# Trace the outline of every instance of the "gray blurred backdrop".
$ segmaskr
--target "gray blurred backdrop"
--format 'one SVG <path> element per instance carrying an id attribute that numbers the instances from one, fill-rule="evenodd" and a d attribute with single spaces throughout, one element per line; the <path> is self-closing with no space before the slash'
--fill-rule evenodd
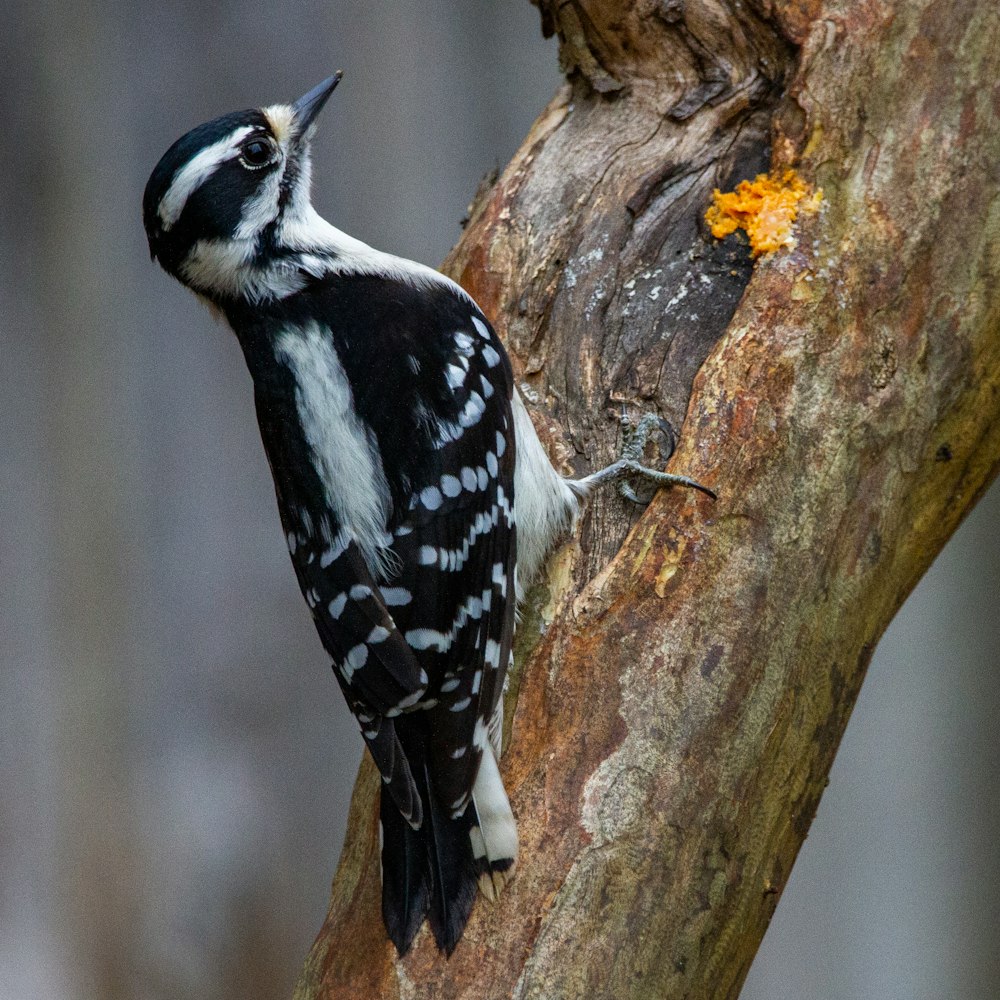
<path id="1" fill-rule="evenodd" d="M 294 98 L 338 67 L 347 75 L 322 119 L 315 168 L 316 204 L 336 225 L 378 246 L 436 264 L 459 235 L 459 221 L 482 174 L 506 161 L 558 82 L 555 46 L 540 39 L 537 12 L 524 0 L 324 0 L 285 3 L 117 0 L 83 4 L 6 0 L 0 7 L 0 89 L 6 123 L 0 157 L 0 1000 L 162 1000 L 193 997 L 285 999 L 324 912 L 361 747 L 293 580 L 254 419 L 249 384 L 234 338 L 148 260 L 138 209 L 146 176 L 164 150 L 182 131 L 220 112 Z M 880 646 L 819 814 L 743 996 L 747 999 L 981 997 L 1000 994 L 997 948 L 997 676 L 1000 496 L 993 491 L 950 545 Z"/>

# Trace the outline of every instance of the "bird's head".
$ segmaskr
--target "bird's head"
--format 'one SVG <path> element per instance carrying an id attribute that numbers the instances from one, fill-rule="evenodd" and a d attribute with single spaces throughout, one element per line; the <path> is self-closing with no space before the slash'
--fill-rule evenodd
<path id="1" fill-rule="evenodd" d="M 143 217 L 151 255 L 166 271 L 196 291 L 216 301 L 253 292 L 253 273 L 261 268 L 263 255 L 274 257 L 284 229 L 299 223 L 311 212 L 309 147 L 316 117 L 341 79 L 339 71 L 292 104 L 235 112 L 196 127 L 174 143 L 153 170 L 143 196 Z"/>

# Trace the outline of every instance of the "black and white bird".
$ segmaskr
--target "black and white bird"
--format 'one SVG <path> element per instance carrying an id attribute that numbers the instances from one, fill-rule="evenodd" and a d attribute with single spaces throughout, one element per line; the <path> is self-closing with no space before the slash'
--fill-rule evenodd
<path id="1" fill-rule="evenodd" d="M 383 780 L 381 800 L 383 915 L 390 938 L 404 954 L 426 917 L 439 947 L 449 955 L 462 935 L 478 886 L 493 899 L 515 867 L 519 838 L 498 768 L 505 675 L 510 662 L 517 590 L 533 577 L 555 539 L 573 523 L 581 500 L 595 486 L 633 471 L 659 484 L 697 484 L 624 461 L 583 480 L 565 480 L 552 468 L 515 389 L 508 356 L 483 312 L 459 286 L 432 268 L 375 250 L 323 221 L 310 202 L 310 145 L 316 117 L 341 78 L 338 72 L 295 102 L 228 114 L 193 129 L 168 149 L 148 180 L 142 210 L 151 253 L 164 269 L 221 312 L 238 337 L 253 379 L 257 416 L 277 495 L 281 522 L 299 583 L 337 678 Z"/>

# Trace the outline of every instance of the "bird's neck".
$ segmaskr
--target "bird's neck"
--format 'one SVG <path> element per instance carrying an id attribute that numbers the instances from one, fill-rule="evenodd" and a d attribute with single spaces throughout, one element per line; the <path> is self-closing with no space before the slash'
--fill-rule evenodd
<path id="1" fill-rule="evenodd" d="M 314 281 L 335 275 L 378 275 L 420 285 L 451 283 L 437 271 L 424 265 L 380 251 L 334 227 L 307 204 L 304 208 L 290 213 L 253 236 L 201 240 L 194 244 L 178 269 L 178 277 L 195 292 L 224 310 L 234 301 L 256 306 L 269 301 L 281 300 L 295 294 Z"/>

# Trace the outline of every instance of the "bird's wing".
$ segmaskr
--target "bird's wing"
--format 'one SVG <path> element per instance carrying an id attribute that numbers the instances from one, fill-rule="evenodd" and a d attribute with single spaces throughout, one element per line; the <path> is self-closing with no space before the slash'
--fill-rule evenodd
<path id="1" fill-rule="evenodd" d="M 395 716 L 414 705 L 427 689 L 428 676 L 399 630 L 375 580 L 356 543 L 337 532 L 331 545 L 322 546 L 307 538 L 292 555 L 300 583 L 324 646 L 333 658 L 339 678 L 351 703 L 364 707 L 364 714 L 375 716 Z"/>
<path id="2" fill-rule="evenodd" d="M 427 756 L 433 789 L 449 814 L 460 815 L 468 801 L 486 742 L 488 724 L 502 691 L 514 631 L 516 535 L 513 510 L 514 447 L 509 380 L 488 365 L 498 355 L 491 349 L 484 353 L 461 337 L 459 347 L 468 352 L 466 378 L 454 377 L 459 416 L 441 429 L 437 460 L 428 466 L 432 473 L 417 484 L 407 517 L 398 529 L 394 545 L 400 570 L 389 596 L 402 601 L 395 618 L 431 680 L 426 694 L 419 699 L 428 714 Z"/>
<path id="3" fill-rule="evenodd" d="M 385 571 L 368 565 L 358 545 L 337 525 L 330 526 L 331 543 L 313 533 L 300 539 L 292 554 L 300 584 L 346 696 L 391 793 L 404 815 L 413 816 L 413 787 L 406 765 L 408 723 L 397 718 L 419 710 L 423 715 L 420 755 L 426 757 L 432 792 L 447 814 L 460 815 L 468 802 L 486 741 L 488 725 L 502 692 L 514 631 L 516 532 L 513 515 L 515 448 L 512 403 L 513 382 L 508 360 L 488 323 L 472 308 L 444 337 L 443 385 L 434 387 L 421 411 L 425 434 L 408 469 L 406 491 L 395 490 L 396 508 Z M 384 438 L 386 434 L 368 400 L 360 400 Z"/>

